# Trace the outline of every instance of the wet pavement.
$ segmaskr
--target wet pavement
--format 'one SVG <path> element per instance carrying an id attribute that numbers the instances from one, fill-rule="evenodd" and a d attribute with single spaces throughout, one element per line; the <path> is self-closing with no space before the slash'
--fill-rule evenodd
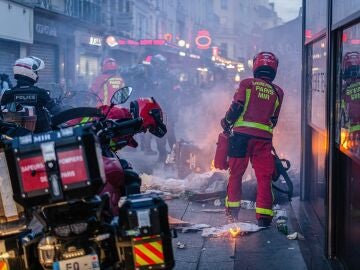
<path id="1" fill-rule="evenodd" d="M 274 223 L 270 228 L 259 231 L 234 238 L 230 236 L 224 236 L 217 238 L 205 238 L 201 236 L 201 232 L 196 232 L 178 233 L 178 238 L 173 240 L 173 245 L 176 263 L 175 269 L 180 270 L 190 269 L 197 270 L 208 270 L 212 269 L 223 270 L 239 269 L 256 270 L 281 270 L 283 269 L 302 270 L 308 269 L 301 253 L 298 241 L 303 240 L 288 240 L 285 235 L 278 231 Z M 215 208 L 212 201 L 205 203 L 190 202 L 182 199 L 167 200 L 170 215 L 188 222 L 201 224 L 205 223 L 214 226 L 218 226 L 226 224 L 225 213 L 205 213 L 200 211 L 204 209 Z M 239 218 L 241 222 L 251 222 L 256 223 L 254 210 L 250 210 L 242 209 Z M 177 246 L 178 241 L 185 244 L 185 248 L 180 250 Z M 292 224 L 288 223 L 289 231 L 293 232 Z"/>

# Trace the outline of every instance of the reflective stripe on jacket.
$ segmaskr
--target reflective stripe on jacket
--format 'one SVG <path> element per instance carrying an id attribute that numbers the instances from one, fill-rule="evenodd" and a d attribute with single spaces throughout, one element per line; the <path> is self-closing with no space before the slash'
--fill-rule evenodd
<path id="1" fill-rule="evenodd" d="M 272 136 L 273 126 L 271 120 L 272 117 L 278 117 L 283 97 L 283 92 L 281 88 L 277 86 L 273 86 L 264 80 L 253 78 L 255 79 L 246 79 L 241 82 L 239 88 L 234 96 L 234 101 L 239 101 L 244 103 L 244 110 L 234 125 L 234 131 L 256 136 L 260 137 L 271 138 Z"/>

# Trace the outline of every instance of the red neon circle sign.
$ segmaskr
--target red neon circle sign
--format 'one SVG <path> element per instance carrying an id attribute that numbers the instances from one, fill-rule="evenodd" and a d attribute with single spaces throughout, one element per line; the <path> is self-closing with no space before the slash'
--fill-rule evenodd
<path id="1" fill-rule="evenodd" d="M 201 30 L 203 31 L 199 31 L 197 36 L 195 40 L 195 42 L 198 48 L 201 49 L 209 49 L 209 48 L 211 44 L 212 40 L 208 31 L 206 30 Z"/>

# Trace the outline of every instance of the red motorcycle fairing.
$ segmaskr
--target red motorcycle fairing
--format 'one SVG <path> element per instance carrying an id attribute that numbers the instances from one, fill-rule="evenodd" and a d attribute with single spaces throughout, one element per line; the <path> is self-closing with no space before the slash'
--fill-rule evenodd
<path id="1" fill-rule="evenodd" d="M 122 194 L 123 187 L 125 186 L 125 176 L 124 171 L 117 157 L 107 157 L 103 156 L 103 160 L 106 178 L 106 182 L 100 194 L 101 195 L 105 193 L 109 193 L 110 197 L 111 209 L 113 214 L 116 215 L 118 211 L 118 202 Z"/>

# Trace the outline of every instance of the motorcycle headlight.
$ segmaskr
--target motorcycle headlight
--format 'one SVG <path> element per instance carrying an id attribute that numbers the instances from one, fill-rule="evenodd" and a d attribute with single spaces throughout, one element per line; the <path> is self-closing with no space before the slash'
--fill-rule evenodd
<path id="1" fill-rule="evenodd" d="M 72 233 L 78 235 L 83 233 L 87 230 L 88 226 L 88 224 L 86 223 L 74 223 L 76 224 L 64 225 L 55 227 L 54 230 L 56 234 L 57 235 L 61 237 L 67 237 Z"/>
<path id="2" fill-rule="evenodd" d="M 61 237 L 68 237 L 70 235 L 71 231 L 71 229 L 69 225 L 66 225 L 62 226 L 58 226 L 54 228 L 54 230 L 56 234 L 57 235 Z"/>
<path id="3" fill-rule="evenodd" d="M 88 226 L 88 224 L 86 223 L 77 223 L 75 224 L 71 224 L 70 227 L 71 228 L 71 232 L 73 232 L 73 233 L 78 235 L 83 233 L 87 230 Z"/>

